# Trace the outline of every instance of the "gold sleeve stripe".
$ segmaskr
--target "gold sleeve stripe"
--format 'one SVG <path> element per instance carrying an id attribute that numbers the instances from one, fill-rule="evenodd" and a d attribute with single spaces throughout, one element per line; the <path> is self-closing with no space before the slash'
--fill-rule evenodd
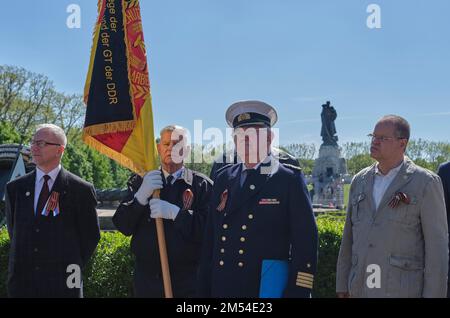
<path id="1" fill-rule="evenodd" d="M 297 276 L 297 279 L 301 278 L 309 280 L 314 280 L 314 278 L 307 276 Z"/>
<path id="2" fill-rule="evenodd" d="M 309 273 L 303 272 L 298 272 L 297 277 L 300 276 L 308 277 L 313 278 L 314 278 L 314 275 Z"/>
<path id="3" fill-rule="evenodd" d="M 297 280 L 303 280 L 308 282 L 312 282 L 311 283 L 315 280 L 314 279 L 307 277 L 297 277 Z"/>
<path id="4" fill-rule="evenodd" d="M 313 283 L 306 281 L 301 280 L 297 280 L 296 283 L 298 284 L 302 284 L 306 285 L 313 286 Z"/>
<path id="5" fill-rule="evenodd" d="M 304 284 L 306 283 L 297 282 L 296 285 L 300 287 L 311 289 L 313 288 L 312 284 Z"/>

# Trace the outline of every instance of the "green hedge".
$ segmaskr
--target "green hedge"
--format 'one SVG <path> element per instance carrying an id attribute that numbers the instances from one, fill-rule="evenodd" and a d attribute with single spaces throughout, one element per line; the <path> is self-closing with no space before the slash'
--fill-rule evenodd
<path id="1" fill-rule="evenodd" d="M 101 239 L 94 255 L 84 271 L 83 276 L 84 280 L 83 284 L 85 297 L 133 297 L 132 277 L 133 271 L 133 259 L 129 247 L 130 239 L 118 233 L 108 232 L 102 232 Z M 8 263 L 9 239 L 5 229 L 0 230 L 0 297 L 7 297 L 6 284 Z"/>
<path id="2" fill-rule="evenodd" d="M 4 229 L 0 229 L 0 297 L 5 297 L 6 295 L 6 283 L 7 275 L 8 263 L 9 243 L 9 239 L 7 233 L 7 231 L 3 228 Z"/>
<path id="3" fill-rule="evenodd" d="M 102 232 L 102 236 L 98 247 L 93 257 L 84 272 L 84 293 L 85 297 L 133 297 L 132 283 L 133 267 L 133 259 L 130 252 L 129 245 L 130 240 L 119 233 L 111 232 Z M 336 218 L 324 216 L 317 219 L 319 231 L 319 254 L 318 271 L 314 284 L 313 297 L 335 297 L 335 276 L 336 262 L 344 223 L 342 217 Z M 8 258 L 9 242 L 6 230 L 0 230 L 0 297 L 6 297 L 6 283 Z"/>
<path id="4" fill-rule="evenodd" d="M 84 293 L 85 297 L 133 297 L 133 292 L 132 278 L 133 272 L 133 259 L 129 247 L 130 239 L 117 232 L 102 232 L 101 239 L 94 255 L 84 272 Z"/>
<path id="5" fill-rule="evenodd" d="M 337 217 L 324 215 L 317 218 L 317 223 L 319 234 L 319 255 L 317 272 L 315 278 L 314 287 L 312 297 L 317 298 L 326 298 L 335 297 L 336 265 L 345 221 L 345 216 L 339 216 Z"/>

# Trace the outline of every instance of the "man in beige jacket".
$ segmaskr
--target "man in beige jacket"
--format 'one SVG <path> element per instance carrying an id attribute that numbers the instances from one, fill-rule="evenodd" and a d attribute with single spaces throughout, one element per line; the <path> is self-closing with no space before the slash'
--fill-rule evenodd
<path id="1" fill-rule="evenodd" d="M 371 156 L 378 162 L 360 171 L 354 178 L 351 185 L 345 226 L 337 264 L 336 290 L 339 297 L 445 297 L 447 288 L 448 258 L 448 231 L 443 190 L 440 178 L 433 173 L 414 164 L 411 160 L 404 156 L 410 134 L 409 122 L 399 116 L 389 115 L 380 119 L 376 125 L 373 134 L 369 135 L 372 140 L 370 151 Z"/>

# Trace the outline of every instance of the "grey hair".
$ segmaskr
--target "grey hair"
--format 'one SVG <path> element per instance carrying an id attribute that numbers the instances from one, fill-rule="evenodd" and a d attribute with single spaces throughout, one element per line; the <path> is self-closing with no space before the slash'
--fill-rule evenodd
<path id="1" fill-rule="evenodd" d="M 171 133 L 176 130 L 180 132 L 180 136 L 181 134 L 185 139 L 187 136 L 187 131 L 184 127 L 177 125 L 169 125 L 165 127 L 160 131 L 160 138 L 165 132 L 169 132 Z"/>
<path id="2" fill-rule="evenodd" d="M 36 127 L 35 133 L 43 129 L 47 129 L 51 131 L 62 144 L 65 148 L 67 144 L 67 138 L 63 129 L 56 125 L 52 124 L 41 124 Z"/>
<path id="3" fill-rule="evenodd" d="M 380 122 L 388 122 L 394 125 L 395 132 L 398 138 L 404 138 L 408 140 L 409 142 L 410 134 L 410 126 L 407 120 L 400 116 L 389 114 L 391 115 L 386 115 L 382 117 L 379 121 Z"/>

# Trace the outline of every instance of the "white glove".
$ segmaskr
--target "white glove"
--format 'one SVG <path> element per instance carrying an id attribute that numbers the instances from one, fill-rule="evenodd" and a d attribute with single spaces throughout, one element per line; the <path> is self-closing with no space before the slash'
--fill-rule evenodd
<path id="1" fill-rule="evenodd" d="M 158 199 L 151 199 L 149 205 L 150 203 L 150 217 L 153 218 L 161 218 L 175 220 L 176 217 L 180 210 L 180 208 L 176 205 L 170 203 L 166 201 Z"/>
<path id="2" fill-rule="evenodd" d="M 147 205 L 149 198 L 155 190 L 163 188 L 163 183 L 162 178 L 161 171 L 157 170 L 154 170 L 149 172 L 144 176 L 143 181 L 140 187 L 136 193 L 135 197 L 141 205 Z"/>

